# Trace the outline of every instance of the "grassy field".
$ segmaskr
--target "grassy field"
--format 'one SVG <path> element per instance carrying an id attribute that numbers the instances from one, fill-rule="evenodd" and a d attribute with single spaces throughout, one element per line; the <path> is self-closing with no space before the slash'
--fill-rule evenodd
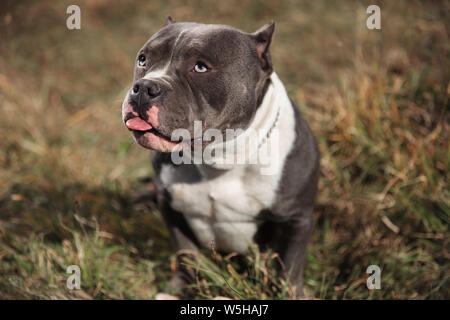
<path id="1" fill-rule="evenodd" d="M 315 217 L 315 227 L 308 250 L 305 274 L 306 297 L 324 299 L 450 299 L 450 261 L 449 226 L 450 204 L 450 120 L 449 107 L 450 85 L 450 44 L 449 39 L 450 1 L 376 1 L 381 7 L 381 30 L 368 30 L 365 25 L 367 1 L 286 1 L 234 0 L 214 2 L 202 1 L 123 1 L 112 4 L 108 0 L 78 1 L 82 14 L 82 30 L 69 31 L 66 27 L 66 7 L 74 1 L 7 1 L 0 5 L 0 298 L 9 299 L 151 299 L 167 282 L 173 270 L 174 256 L 158 210 L 150 203 L 135 203 L 131 194 L 147 189 L 139 180 L 152 174 L 147 151 L 135 144 L 121 122 L 120 109 L 123 95 L 131 83 L 135 53 L 151 34 L 160 28 L 169 14 L 177 20 L 230 24 L 250 32 L 272 19 L 277 23 L 272 49 L 275 68 L 315 133 L 321 150 L 321 175 Z M 274 271 L 275 254 L 254 251 L 247 257 L 248 267 L 238 272 L 231 256 L 217 256 L 207 250 L 197 263 L 189 262 L 198 272 L 198 280 L 188 297 L 198 299 L 217 297 L 269 299 L 290 298 L 292 289 Z M 66 290 L 66 267 L 73 264 L 79 265 L 82 271 L 81 290 Z M 382 269 L 380 290 L 367 290 L 365 269 L 373 263 Z"/>

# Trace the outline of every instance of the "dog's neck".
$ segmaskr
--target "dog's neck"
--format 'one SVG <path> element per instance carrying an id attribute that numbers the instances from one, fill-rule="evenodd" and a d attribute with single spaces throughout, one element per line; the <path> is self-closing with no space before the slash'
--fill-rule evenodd
<path id="1" fill-rule="evenodd" d="M 248 128 L 232 139 L 217 143 L 214 142 L 206 147 L 217 153 L 217 150 L 222 150 L 222 156 L 214 157 L 214 161 L 207 164 L 214 168 L 223 170 L 232 169 L 235 165 L 242 164 L 258 164 L 258 160 L 254 163 L 256 155 L 262 147 L 274 138 L 274 132 L 277 128 L 283 108 L 291 105 L 284 86 L 274 71 L 270 78 L 271 82 L 268 86 L 261 104 L 257 110 Z M 270 152 L 277 152 L 275 149 Z"/>

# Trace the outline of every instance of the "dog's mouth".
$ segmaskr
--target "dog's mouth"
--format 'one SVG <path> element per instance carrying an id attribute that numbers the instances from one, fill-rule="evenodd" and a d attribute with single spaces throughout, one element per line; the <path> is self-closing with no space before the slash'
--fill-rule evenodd
<path id="1" fill-rule="evenodd" d="M 133 131 L 148 131 L 153 129 L 153 127 L 151 124 L 144 120 L 138 117 L 133 117 L 125 121 L 125 124 L 127 128 Z"/>
<path id="2" fill-rule="evenodd" d="M 146 148 L 151 149 L 162 152 L 172 152 L 178 143 L 177 141 L 173 141 L 168 137 L 164 135 L 156 129 L 149 123 L 139 117 L 133 117 L 125 121 L 125 124 L 128 129 L 133 132 L 134 137 L 137 142 L 142 146 Z"/>

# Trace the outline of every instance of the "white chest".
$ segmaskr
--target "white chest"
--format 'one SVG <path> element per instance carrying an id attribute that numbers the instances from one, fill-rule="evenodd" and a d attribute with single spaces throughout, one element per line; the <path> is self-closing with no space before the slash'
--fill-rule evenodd
<path id="1" fill-rule="evenodd" d="M 161 180 L 171 195 L 171 206 L 176 210 L 182 212 L 202 246 L 209 248 L 213 240 L 216 248 L 229 252 L 245 253 L 257 230 L 257 223 L 255 218 L 262 209 L 270 207 L 274 200 L 277 184 L 279 179 L 278 175 L 261 175 L 256 166 L 238 166 L 213 178 L 205 177 L 200 168 L 194 165 L 181 167 L 166 166 L 161 169 Z M 191 177 L 191 181 L 186 181 L 186 177 Z"/>

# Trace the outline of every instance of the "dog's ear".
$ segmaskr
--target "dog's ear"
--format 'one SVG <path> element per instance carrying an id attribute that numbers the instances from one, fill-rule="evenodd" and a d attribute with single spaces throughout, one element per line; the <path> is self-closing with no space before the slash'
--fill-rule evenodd
<path id="1" fill-rule="evenodd" d="M 255 32 L 250 34 L 255 42 L 255 48 L 258 58 L 260 61 L 263 70 L 269 73 L 273 72 L 272 71 L 272 66 L 271 57 L 270 53 L 269 48 L 274 30 L 275 24 L 272 20 L 271 22 L 263 26 Z"/>
<path id="2" fill-rule="evenodd" d="M 164 26 L 166 26 L 176 22 L 171 16 L 168 16 L 166 20 L 166 22 Z"/>

